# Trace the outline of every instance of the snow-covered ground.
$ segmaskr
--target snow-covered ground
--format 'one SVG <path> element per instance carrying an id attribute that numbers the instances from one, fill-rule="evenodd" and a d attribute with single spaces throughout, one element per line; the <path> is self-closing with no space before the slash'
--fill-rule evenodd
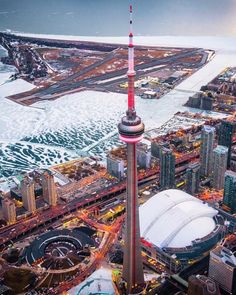
<path id="1" fill-rule="evenodd" d="M 158 136 L 164 135 L 171 131 L 177 131 L 180 129 L 186 129 L 190 128 L 194 125 L 202 125 L 206 122 L 204 118 L 197 118 L 199 119 L 193 118 L 185 117 L 178 115 L 174 115 L 173 117 L 158 128 L 156 128 L 147 132 L 146 131 L 146 136 L 150 138 L 154 138 Z M 214 113 L 210 112 L 210 116 L 214 116 L 214 118 L 217 118 L 222 119 L 228 116 L 226 114 L 216 113 Z M 202 115 L 208 116 L 209 112 L 203 110 Z M 192 110 L 192 112 L 194 111 L 196 110 Z"/>
<path id="2" fill-rule="evenodd" d="M 126 109 L 126 95 L 114 93 L 105 93 L 88 91 L 64 96 L 54 101 L 45 101 L 39 102 L 30 107 L 22 106 L 6 99 L 5 96 L 32 89 L 33 85 L 22 80 L 17 80 L 0 85 L 0 147 L 2 145 L 0 152 L 0 176 L 4 169 L 6 175 L 14 174 L 23 169 L 30 169 L 40 164 L 47 165 L 61 162 L 76 156 L 78 151 L 88 150 L 91 146 L 91 152 L 104 155 L 108 149 L 115 145 L 119 144 L 117 136 L 104 140 L 96 146 L 96 143 L 109 134 L 115 135 L 117 128 L 117 124 Z M 167 121 L 178 111 L 188 110 L 183 105 L 191 94 L 207 83 L 226 67 L 236 65 L 236 52 L 233 47 L 232 39 L 216 39 L 201 38 L 181 37 L 157 37 L 137 37 L 135 42 L 141 44 L 156 45 L 160 44 L 172 46 L 198 46 L 217 49 L 216 56 L 203 68 L 183 82 L 174 90 L 158 100 L 144 100 L 138 97 L 136 101 L 138 114 L 142 117 L 147 129 L 159 127 Z M 126 43 L 126 38 L 94 38 L 95 41 Z M 6 75 L 2 82 L 6 81 L 8 77 L 5 71 Z M 91 37 L 82 39 L 92 40 Z M 3 65 L 0 64 L 0 72 Z"/>
<path id="3" fill-rule="evenodd" d="M 102 268 L 101 268 L 96 271 L 83 282 L 79 285 L 69 290 L 68 292 L 70 295 L 74 295 L 76 294 L 80 295 L 97 294 L 104 294 L 115 295 L 115 291 L 113 287 L 112 278 L 112 273 L 110 269 Z"/>
<path id="4" fill-rule="evenodd" d="M 0 62 L 0 86 L 7 82 L 8 81 L 9 81 L 10 76 L 16 72 L 16 71 L 15 67 L 7 65 L 4 65 L 4 64 Z M 0 56 L 1 58 L 1 54 Z"/>
<path id="5" fill-rule="evenodd" d="M 231 50 L 236 51 L 236 37 L 226 37 L 204 36 L 135 36 L 135 44 L 140 45 L 156 46 L 183 47 L 200 47 L 208 49 L 220 50 L 225 51 Z M 127 44 L 128 40 L 127 36 L 113 37 L 85 36 L 61 35 L 40 34 L 19 33 L 12 33 L 22 36 L 39 38 L 48 39 L 67 40 L 76 41 L 86 41 L 107 43 L 120 44 Z"/>
<path id="6" fill-rule="evenodd" d="M 178 85 L 176 89 L 194 91 L 198 91 L 201 87 L 201 86 L 206 84 L 209 82 L 221 72 L 224 68 L 229 67 L 235 67 L 236 65 L 236 39 L 235 41 L 235 51 L 229 51 L 228 53 L 223 51 L 217 51 L 215 57 L 207 64 L 204 67 L 189 78 L 184 81 L 179 85 Z"/>
<path id="7" fill-rule="evenodd" d="M 0 57 L 6 57 L 8 55 L 6 49 L 4 48 L 0 45 Z"/>
<path id="8" fill-rule="evenodd" d="M 0 85 L 1 85 L 6 82 L 13 73 L 15 73 L 16 69 L 13 67 L 8 65 L 4 65 L 4 64 L 0 62 Z M 1 57 L 5 57 L 7 56 L 7 52 L 1 45 L 0 48 L 0 59 Z"/>
<path id="9" fill-rule="evenodd" d="M 7 78 L 4 82 L 2 84 L 0 89 L 1 97 L 5 97 L 19 93 L 31 90 L 36 87 L 33 84 L 29 83 L 22 79 L 19 79 L 12 81 Z M 7 73 L 6 72 L 6 77 L 7 77 Z"/>
<path id="10" fill-rule="evenodd" d="M 32 124 L 34 119 L 37 119 L 37 116 L 40 117 L 40 110 L 37 110 L 22 106 L 6 98 L 7 96 L 16 94 L 25 91 L 33 89 L 35 86 L 21 79 L 9 82 L 6 82 L 8 78 L 6 72 L 6 79 L 0 87 L 0 131 L 1 135 L 0 136 L 1 140 L 14 140 L 22 138 L 23 135 L 31 130 L 32 130 Z"/>

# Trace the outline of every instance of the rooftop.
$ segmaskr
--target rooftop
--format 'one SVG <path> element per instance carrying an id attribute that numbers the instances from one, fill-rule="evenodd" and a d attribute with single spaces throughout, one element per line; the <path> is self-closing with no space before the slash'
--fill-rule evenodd
<path id="1" fill-rule="evenodd" d="M 174 248 L 190 246 L 194 240 L 205 237 L 215 229 L 216 224 L 214 218 L 217 215 L 218 211 L 210 207 L 198 199 L 180 190 L 173 189 L 169 189 L 156 194 L 140 207 L 140 225 L 141 237 L 155 245 L 162 248 L 165 247 L 176 247 Z"/>

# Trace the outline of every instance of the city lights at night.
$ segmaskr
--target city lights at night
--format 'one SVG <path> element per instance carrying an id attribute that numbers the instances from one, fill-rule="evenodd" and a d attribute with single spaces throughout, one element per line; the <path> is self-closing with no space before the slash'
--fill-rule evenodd
<path id="1" fill-rule="evenodd" d="M 0 294 L 7 295 L 23 294 L 30 295 L 52 294 L 75 295 L 103 294 L 112 295 L 148 294 L 153 295 L 236 295 L 236 30 L 236 8 L 234 0 L 183 0 L 179 1 L 165 0 L 78 1 L 66 0 L 31 1 L 0 0 Z"/>

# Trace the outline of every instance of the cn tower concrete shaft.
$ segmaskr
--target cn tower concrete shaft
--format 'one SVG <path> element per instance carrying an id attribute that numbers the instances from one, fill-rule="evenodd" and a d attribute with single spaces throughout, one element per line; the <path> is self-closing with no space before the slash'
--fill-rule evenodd
<path id="1" fill-rule="evenodd" d="M 127 175 L 127 183 L 126 206 L 126 214 L 125 235 L 124 237 L 125 241 L 124 254 L 123 273 L 123 277 L 127 283 L 127 288 L 128 294 L 135 294 L 132 292 L 135 285 L 141 285 L 144 283 L 143 268 L 141 253 L 140 238 L 139 216 L 138 205 L 137 170 L 136 147 L 136 143 L 128 143 L 127 146 L 128 168 Z"/>
<path id="2" fill-rule="evenodd" d="M 127 294 L 135 294 L 141 291 L 144 284 L 143 267 L 141 254 L 140 235 L 138 200 L 137 171 L 137 164 L 136 145 L 142 138 L 144 131 L 144 125 L 141 120 L 136 114 L 135 107 L 134 84 L 135 73 L 134 66 L 134 52 L 132 26 L 132 5 L 130 5 L 130 25 L 128 59 L 128 71 L 127 75 L 128 79 L 128 109 L 125 116 L 122 118 L 121 122 L 118 126 L 118 128 L 121 140 L 127 144 L 127 178 L 126 201 L 126 212 L 125 235 L 123 273 L 123 277 L 127 284 Z"/>

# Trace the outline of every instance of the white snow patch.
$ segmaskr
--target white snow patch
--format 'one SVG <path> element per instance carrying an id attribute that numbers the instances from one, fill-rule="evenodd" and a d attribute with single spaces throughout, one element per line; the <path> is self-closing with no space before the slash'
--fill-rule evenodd
<path id="1" fill-rule="evenodd" d="M 71 295 L 77 294 L 82 295 L 106 293 L 106 294 L 115 295 L 115 291 L 113 287 L 112 280 L 112 275 L 111 270 L 103 268 L 101 268 L 96 271 L 83 282 L 77 286 L 69 290 L 68 293 Z"/>
<path id="2" fill-rule="evenodd" d="M 0 63 L 0 85 L 4 84 L 5 83 L 9 80 L 10 76 L 16 72 L 16 68 L 12 66 L 6 65 L 1 62 Z M 0 58 L 1 56 L 1 50 L 0 52 Z"/>
<path id="3" fill-rule="evenodd" d="M 0 90 L 0 97 L 5 97 L 17 94 L 23 92 L 32 90 L 32 89 L 36 87 L 32 84 L 22 79 L 18 79 L 7 83 L 3 85 L 1 85 Z"/>
<path id="4" fill-rule="evenodd" d="M 157 280 L 160 276 L 159 274 L 149 273 L 144 273 L 144 278 L 146 282 L 149 281 L 153 280 Z"/>
<path id="5" fill-rule="evenodd" d="M 59 131 L 66 128 L 76 127 L 88 125 L 88 129 L 95 124 L 113 124 L 114 128 L 116 123 L 120 120 L 120 116 L 125 113 L 127 96 L 123 94 L 88 91 L 78 93 L 64 96 L 54 101 L 44 101 L 34 104 L 33 107 L 24 107 L 3 98 L 5 96 L 32 89 L 34 86 L 22 80 L 18 80 L 0 86 L 0 138 L 11 139 L 19 139 L 24 136 L 50 131 Z M 173 90 L 158 100 L 144 100 L 140 98 L 136 98 L 137 110 L 138 114 L 142 117 L 147 129 L 151 129 L 159 127 L 172 117 L 178 111 L 188 110 L 183 105 L 194 91 L 198 91 L 202 85 L 206 84 L 227 66 L 236 65 L 236 55 L 219 54 L 204 67 L 180 84 L 177 88 L 177 90 Z"/>
<path id="6" fill-rule="evenodd" d="M 2 191 L 4 193 L 8 193 L 10 190 L 11 189 L 16 186 L 14 182 L 10 179 L 6 180 L 1 180 L 0 178 L 0 191 Z"/>
<path id="7" fill-rule="evenodd" d="M 0 73 L 0 86 L 8 81 L 8 80 L 13 73 L 14 72 L 10 73 L 12 72 L 2 72 L 4 73 Z M 0 93 L 1 95 L 1 91 Z"/>
<path id="8" fill-rule="evenodd" d="M 137 45 L 161 46 L 172 47 L 200 47 L 208 49 L 221 50 L 231 50 L 236 51 L 235 45 L 236 39 L 235 37 L 226 37 L 204 36 L 135 36 L 134 40 Z M 38 34 L 23 33 L 17 32 L 16 35 L 36 38 L 64 40 L 73 41 L 86 41 L 106 43 L 121 44 L 128 44 L 128 37 L 125 36 L 115 37 L 84 36 L 62 35 Z"/>
<path id="9" fill-rule="evenodd" d="M 126 77 L 126 73 L 125 75 L 118 76 L 104 80 L 98 81 L 94 83 L 98 84 L 103 84 L 109 82 L 115 81 L 122 78 Z"/>
<path id="10" fill-rule="evenodd" d="M 0 86 L 0 139 L 8 139 L 13 140 L 18 139 L 24 136 L 24 135 L 32 131 L 32 125 L 33 121 L 40 117 L 40 110 L 36 110 L 29 107 L 22 106 L 10 100 L 5 98 L 5 97 L 33 89 L 35 86 L 21 79 L 17 79 L 17 80 L 10 82 L 4 84 Z"/>
<path id="11" fill-rule="evenodd" d="M 0 45 L 0 57 L 4 57 L 8 56 L 8 53 L 6 49 Z"/>

